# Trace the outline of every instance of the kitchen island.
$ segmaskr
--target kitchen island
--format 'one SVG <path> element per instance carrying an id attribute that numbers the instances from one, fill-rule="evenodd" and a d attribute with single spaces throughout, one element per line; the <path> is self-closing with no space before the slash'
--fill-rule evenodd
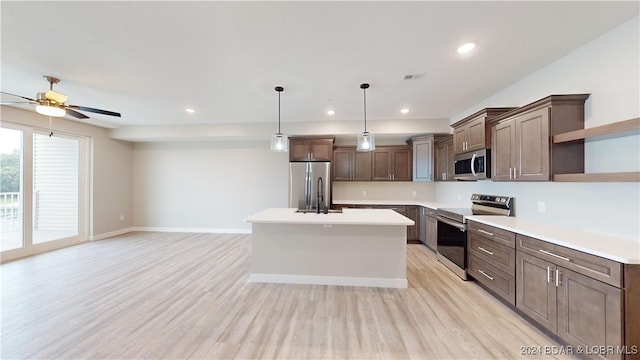
<path id="1" fill-rule="evenodd" d="M 390 209 L 345 209 L 341 212 L 324 214 L 308 213 L 298 213 L 294 208 L 270 208 L 249 217 L 245 221 L 252 223 L 252 263 L 249 282 L 311 284 L 403 288 L 407 288 L 406 271 L 406 236 L 407 226 L 414 225 L 413 221 Z"/>

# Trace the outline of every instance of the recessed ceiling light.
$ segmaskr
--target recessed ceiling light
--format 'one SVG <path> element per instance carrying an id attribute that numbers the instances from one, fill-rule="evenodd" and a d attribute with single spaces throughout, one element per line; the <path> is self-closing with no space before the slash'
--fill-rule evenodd
<path id="1" fill-rule="evenodd" d="M 472 42 L 468 42 L 470 43 L 466 43 L 457 48 L 457 52 L 460 54 L 468 53 L 469 52 L 475 48 L 476 44 Z"/>
<path id="2" fill-rule="evenodd" d="M 191 108 L 187 108 L 184 110 L 188 113 L 195 113 L 196 111 L 195 109 Z"/>
<path id="3" fill-rule="evenodd" d="M 406 114 L 410 112 L 410 109 L 408 108 L 403 108 L 399 111 L 403 114 Z"/>
<path id="4" fill-rule="evenodd" d="M 335 110 L 329 110 L 328 109 L 327 114 L 331 116 L 335 115 Z"/>

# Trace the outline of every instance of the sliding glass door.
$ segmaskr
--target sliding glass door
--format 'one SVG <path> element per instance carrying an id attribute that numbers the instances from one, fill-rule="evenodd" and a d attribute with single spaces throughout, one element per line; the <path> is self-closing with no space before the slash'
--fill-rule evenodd
<path id="1" fill-rule="evenodd" d="M 3 261 L 70 245 L 87 239 L 88 159 L 88 138 L 56 132 L 51 136 L 47 132 L 32 128 L 3 122 L 0 134 L 2 161 L 0 199 L 0 228 L 2 239 L 0 243 Z"/>
<path id="2" fill-rule="evenodd" d="M 1 237 L 0 246 L 1 251 L 16 249 L 24 247 L 23 226 L 24 228 L 24 210 L 23 201 L 24 197 L 23 172 L 23 142 L 24 132 L 18 129 L 4 128 L 0 128 L 0 239 Z"/>
<path id="3" fill-rule="evenodd" d="M 33 243 L 36 244 L 60 239 L 73 237 L 78 235 L 79 221 L 79 191 L 80 143 L 79 139 L 36 133 L 33 136 L 33 195 L 32 204 L 33 217 L 32 225 Z"/>

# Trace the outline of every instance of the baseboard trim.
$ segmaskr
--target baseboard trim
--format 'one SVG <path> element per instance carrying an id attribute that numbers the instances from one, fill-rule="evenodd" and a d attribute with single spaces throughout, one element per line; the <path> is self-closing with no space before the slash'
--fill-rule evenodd
<path id="1" fill-rule="evenodd" d="M 125 228 L 109 232 L 96 235 L 89 236 L 89 241 L 92 241 L 101 240 L 128 233 L 133 231 L 137 231 L 132 227 L 127 227 L 129 228 Z"/>
<path id="2" fill-rule="evenodd" d="M 230 229 L 208 228 L 192 228 L 170 227 L 131 227 L 132 231 L 158 232 L 174 232 L 197 233 L 213 233 L 236 234 L 251 234 L 251 229 Z"/>
<path id="3" fill-rule="evenodd" d="M 196 233 L 213 233 L 236 234 L 251 234 L 251 229 L 224 229 L 202 228 L 185 228 L 163 227 L 129 227 L 110 232 L 91 236 L 89 236 L 89 241 L 95 241 L 109 238 L 136 231 L 147 232 L 173 232 Z"/>
<path id="4" fill-rule="evenodd" d="M 297 284 L 325 285 L 348 286 L 378 287 L 389 288 L 408 288 L 408 283 L 406 279 L 371 278 L 357 277 L 327 276 L 300 275 L 278 274 L 262 274 L 252 273 L 249 278 L 249 282 L 258 283 L 274 283 Z"/>

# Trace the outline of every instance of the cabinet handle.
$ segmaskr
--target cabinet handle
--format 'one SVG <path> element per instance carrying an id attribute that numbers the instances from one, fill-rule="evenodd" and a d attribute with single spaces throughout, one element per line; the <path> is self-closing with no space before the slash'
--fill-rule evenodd
<path id="1" fill-rule="evenodd" d="M 486 230 L 478 229 L 478 231 L 485 234 L 490 236 L 494 236 L 495 234 L 490 232 L 484 231 Z"/>
<path id="2" fill-rule="evenodd" d="M 514 180 L 517 179 L 517 169 L 515 166 L 513 169 L 513 178 Z"/>
<path id="3" fill-rule="evenodd" d="M 552 281 L 551 268 L 550 266 L 547 266 L 547 283 L 550 283 Z"/>
<path id="4" fill-rule="evenodd" d="M 510 167 L 509 171 L 510 171 L 509 175 L 509 179 L 513 179 L 512 172 L 513 168 Z"/>
<path id="5" fill-rule="evenodd" d="M 478 249 L 488 254 L 493 256 L 495 254 L 492 252 L 487 250 L 482 247 L 478 246 Z"/>
<path id="6" fill-rule="evenodd" d="M 564 257 L 542 249 L 539 249 L 539 253 L 540 252 L 544 254 L 552 256 L 556 258 L 561 259 L 565 261 L 570 261 L 570 258 Z"/>
<path id="7" fill-rule="evenodd" d="M 562 274 L 560 270 L 556 270 L 555 286 L 558 287 L 561 285 L 562 285 L 561 276 Z"/>
<path id="8" fill-rule="evenodd" d="M 478 270 L 479 272 L 487 278 L 491 280 L 492 282 L 494 279 L 494 277 L 492 277 L 484 272 L 483 270 Z"/>

